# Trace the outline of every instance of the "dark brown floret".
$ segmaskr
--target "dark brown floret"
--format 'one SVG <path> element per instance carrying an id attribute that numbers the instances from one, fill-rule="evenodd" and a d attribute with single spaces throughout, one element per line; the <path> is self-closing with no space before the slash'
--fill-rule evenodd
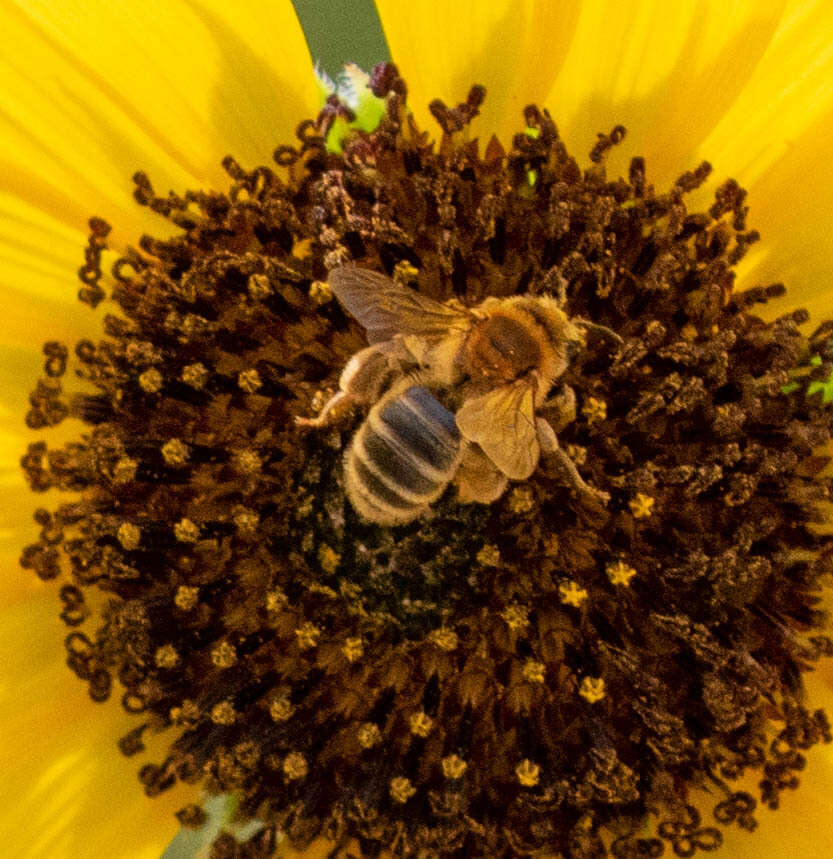
<path id="1" fill-rule="evenodd" d="M 833 429 L 833 322 L 806 337 L 801 310 L 765 323 L 750 308 L 784 293 L 780 284 L 735 292 L 733 268 L 759 236 L 746 228 L 746 194 L 733 180 L 722 184 L 708 213 L 688 212 L 687 196 L 712 170 L 705 162 L 659 195 L 648 182 L 645 161 L 634 157 L 627 180 L 606 178 L 604 155 L 625 136 L 621 125 L 599 138 L 585 170 L 569 155 L 548 112 L 531 106 L 509 152 L 493 139 L 483 152 L 465 135 L 485 93 L 477 86 L 458 107 L 430 106 L 444 133 L 437 147 L 414 125 L 394 66 L 374 69 L 371 88 L 388 109 L 376 132 L 346 137 L 341 155 L 328 151 L 325 139 L 336 117 L 349 117 L 336 101 L 298 129 L 298 144 L 276 150 L 277 167 L 246 170 L 229 157 L 230 191 L 158 195 L 145 174 L 135 174 L 136 199 L 182 228 L 171 240 L 143 236 L 105 278 L 100 263 L 109 227 L 93 220 L 80 297 L 95 307 L 112 284 L 101 341 L 45 345 L 45 372 L 32 395 L 28 426 L 44 430 L 73 415 L 86 423 L 85 433 L 58 448 L 34 442 L 21 462 L 33 489 L 75 492 L 54 510 L 37 510 L 40 540 L 25 550 L 21 563 L 45 580 L 59 578 L 68 664 L 99 701 L 116 694 L 138 722 L 120 744 L 125 755 L 140 754 L 145 734 L 173 728 L 168 757 L 139 771 L 151 797 L 181 780 L 240 795 L 240 814 L 264 821 L 263 829 L 243 846 L 223 832 L 212 847 L 214 856 L 271 856 L 281 830 L 299 848 L 326 834 L 341 853 L 441 856 L 513 856 L 545 851 L 576 857 L 682 857 L 720 847 L 720 826 L 754 829 L 756 800 L 732 784 L 748 770 L 760 773 L 761 801 L 776 808 L 782 790 L 795 788 L 807 749 L 831 739 L 827 717 L 802 705 L 802 674 L 833 649 L 820 605 L 822 579 L 833 570 L 833 542 L 814 528 L 831 486 L 822 449 Z M 350 260 L 404 281 L 433 298 L 475 304 L 490 296 L 546 292 L 563 297 L 567 312 L 617 332 L 621 345 L 590 331 L 563 379 L 577 392 L 577 417 L 559 428 L 559 441 L 588 483 L 611 494 L 608 507 L 571 495 L 556 467 L 546 464 L 491 505 L 459 505 L 450 492 L 428 518 L 391 530 L 362 523 L 344 498 L 341 455 L 361 415 L 325 432 L 299 432 L 293 417 L 309 414 L 365 339 L 325 287 L 329 268 Z M 709 821 L 692 805 L 691 786 L 706 779 L 719 797 Z M 70 363 L 84 390 L 69 397 L 61 382 Z M 184 826 L 201 826 L 201 810 L 190 805 L 178 815 Z"/>

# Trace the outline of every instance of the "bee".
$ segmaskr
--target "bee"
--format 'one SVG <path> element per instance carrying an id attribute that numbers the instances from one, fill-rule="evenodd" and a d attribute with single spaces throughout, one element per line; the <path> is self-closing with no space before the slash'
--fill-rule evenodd
<path id="1" fill-rule="evenodd" d="M 598 328 L 617 339 L 615 333 L 579 319 L 570 319 L 551 295 L 488 298 L 469 309 L 454 299 L 441 304 L 374 271 L 343 265 L 330 271 L 329 283 L 340 304 L 364 327 L 370 345 L 351 357 L 340 376 L 339 388 L 315 418 L 297 418 L 300 426 L 325 427 L 341 408 L 352 405 L 371 406 L 366 418 L 355 433 L 344 456 L 345 489 L 352 506 L 364 518 L 380 525 L 402 524 L 418 518 L 455 482 L 460 503 L 490 503 L 502 495 L 510 480 L 524 481 L 537 469 L 542 453 L 553 458 L 573 490 L 606 503 L 607 495 L 584 482 L 571 459 L 559 447 L 554 427 L 536 412 L 543 406 L 557 409 L 559 430 L 575 417 L 575 395 L 566 385 L 555 399 L 546 401 L 550 390 L 567 368 L 571 349 L 582 342 L 582 327 Z"/>

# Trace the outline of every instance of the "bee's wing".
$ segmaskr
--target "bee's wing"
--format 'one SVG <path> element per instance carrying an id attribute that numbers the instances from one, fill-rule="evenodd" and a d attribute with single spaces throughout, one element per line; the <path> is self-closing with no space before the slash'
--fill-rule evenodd
<path id="1" fill-rule="evenodd" d="M 471 323 L 471 316 L 463 310 L 456 309 L 419 294 L 374 271 L 353 266 L 341 266 L 329 271 L 329 282 L 334 293 L 343 307 L 363 325 L 367 333 L 368 341 L 372 344 L 391 340 L 396 334 L 413 334 L 425 337 L 445 337 L 451 329 L 468 327 Z"/>
<path id="2" fill-rule="evenodd" d="M 456 413 L 456 423 L 462 435 L 470 441 L 477 442 L 496 466 L 510 479 L 521 480 L 528 478 L 537 467 L 540 451 L 535 422 L 533 388 L 527 383 L 516 383 L 498 388 L 483 395 L 468 399 Z"/>

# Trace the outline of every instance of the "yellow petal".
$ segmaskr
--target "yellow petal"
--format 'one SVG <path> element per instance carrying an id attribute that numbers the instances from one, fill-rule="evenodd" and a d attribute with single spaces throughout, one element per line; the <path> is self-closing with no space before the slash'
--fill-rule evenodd
<path id="1" fill-rule="evenodd" d="M 147 169 L 159 192 L 227 183 L 218 162 L 231 151 L 245 167 L 268 162 L 275 145 L 290 138 L 297 122 L 317 109 L 311 59 L 291 4 L 250 1 L 231 5 L 220 0 L 166 0 L 160 3 L 115 3 L 108 0 L 69 0 L 60 4 L 34 0 L 5 4 L 0 12 L 0 87 L 4 96 L 0 114 L 0 137 L 4 144 L 0 162 L 0 187 L 82 231 L 90 214 L 99 214 L 130 238 L 160 221 L 137 208 L 130 197 L 130 177 L 136 169 Z"/>
<path id="2" fill-rule="evenodd" d="M 476 83 L 487 87 L 487 98 L 480 117 L 472 126 L 472 133 L 487 139 L 494 132 L 506 142 L 521 128 L 523 106 L 532 103 L 542 103 L 552 87 L 569 49 L 582 5 L 578 0 L 554 3 L 547 0 L 499 0 L 487 3 L 469 2 L 438 3 L 433 0 L 376 0 L 393 59 L 409 87 L 409 104 L 421 126 L 433 131 L 438 128 L 426 109 L 430 101 L 439 97 L 451 106 L 465 100 L 471 86 Z"/>
<path id="3" fill-rule="evenodd" d="M 781 795 L 780 809 L 774 812 L 759 806 L 755 813 L 759 826 L 752 835 L 733 826 L 724 829 L 724 846 L 715 856 L 730 859 L 782 859 L 786 857 L 823 857 L 829 855 L 825 845 L 830 845 L 833 832 L 830 810 L 830 798 L 833 791 L 833 751 L 830 746 L 810 750 L 807 755 L 807 767 L 799 775 L 801 783 L 797 791 L 784 791 Z M 810 709 L 822 707 L 829 713 L 833 712 L 833 664 L 827 659 L 817 672 L 805 676 Z M 757 795 L 757 777 L 749 780 L 744 786 L 753 796 Z M 714 822 L 704 816 L 704 825 L 710 825 Z"/>
<path id="4" fill-rule="evenodd" d="M 830 155 L 830 140 L 833 133 L 833 6 L 825 2 L 791 4 L 759 65 L 730 110 L 701 145 L 700 154 L 711 159 L 722 175 L 733 175 L 749 190 L 750 224 L 761 231 L 763 238 L 740 268 L 742 286 L 779 281 L 787 284 L 789 292 L 781 307 L 807 305 L 816 321 L 829 314 L 832 299 L 833 243 L 829 240 L 833 225 L 833 168 Z"/>
<path id="5" fill-rule="evenodd" d="M 82 685 L 67 678 L 68 670 L 56 656 L 56 648 L 66 632 L 57 616 L 55 592 L 32 581 L 27 598 L 3 606 L 0 628 L 0 651 L 6 654 L 0 685 L 0 723 L 3 727 L 0 760 L 4 777 L 0 782 L 0 834 L 4 855 L 35 857 L 111 857 L 125 859 L 158 857 L 179 828 L 172 812 L 194 798 L 194 790 L 180 787 L 152 801 L 145 799 L 135 773 L 148 759 L 147 754 L 125 760 L 116 749 L 115 739 L 134 726 L 115 701 L 94 706 Z M 160 761 L 165 753 L 157 746 L 151 759 Z M 2 556 L 5 571 L 9 571 L 10 557 Z"/>
<path id="6" fill-rule="evenodd" d="M 582 5 L 582 12 L 564 67 L 546 101 L 571 151 L 581 156 L 589 151 L 598 132 L 607 132 L 618 122 L 628 129 L 627 141 L 614 152 L 609 164 L 614 175 L 626 168 L 630 156 L 637 154 L 647 158 L 650 180 L 660 187 L 694 165 L 698 146 L 732 106 L 770 44 L 784 13 L 785 0 L 750 0 L 729 4 L 718 1 L 664 3 L 629 0 L 622 2 L 591 2 Z"/>

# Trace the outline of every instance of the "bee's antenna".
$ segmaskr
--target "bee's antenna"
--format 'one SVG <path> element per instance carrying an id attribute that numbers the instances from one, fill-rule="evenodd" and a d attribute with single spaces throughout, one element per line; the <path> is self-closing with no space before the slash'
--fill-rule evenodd
<path id="1" fill-rule="evenodd" d="M 624 342 L 621 336 L 609 328 L 579 317 L 573 317 L 571 321 L 576 325 L 590 331 L 594 331 L 619 344 Z"/>

